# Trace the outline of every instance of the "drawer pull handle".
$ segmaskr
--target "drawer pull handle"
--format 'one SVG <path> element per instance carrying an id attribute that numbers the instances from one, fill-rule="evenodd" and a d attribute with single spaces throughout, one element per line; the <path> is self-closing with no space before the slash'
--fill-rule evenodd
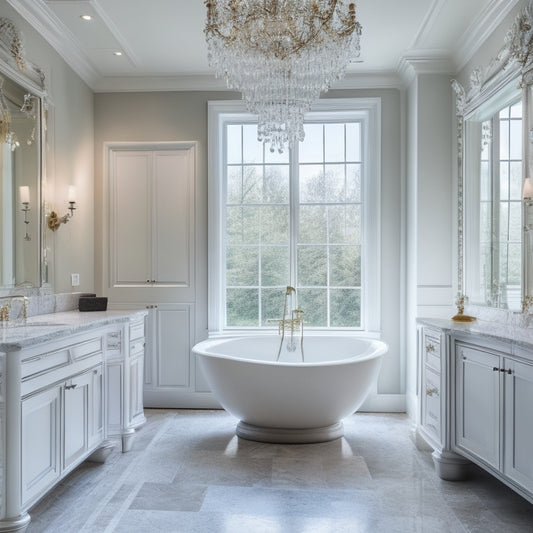
<path id="1" fill-rule="evenodd" d="M 501 370 L 497 367 L 493 367 L 493 371 L 498 371 Z"/>
<path id="2" fill-rule="evenodd" d="M 73 384 L 69 385 L 65 385 L 65 389 L 68 390 L 69 390 L 73 389 L 77 387 L 77 384 Z"/>
<path id="3" fill-rule="evenodd" d="M 431 396 L 435 395 L 438 395 L 439 391 L 439 389 L 435 387 L 433 388 L 427 388 L 426 391 L 427 396 L 433 397 Z"/>
<path id="4" fill-rule="evenodd" d="M 429 342 L 426 346 L 426 350 L 428 353 L 435 352 L 435 346 L 430 343 Z"/>

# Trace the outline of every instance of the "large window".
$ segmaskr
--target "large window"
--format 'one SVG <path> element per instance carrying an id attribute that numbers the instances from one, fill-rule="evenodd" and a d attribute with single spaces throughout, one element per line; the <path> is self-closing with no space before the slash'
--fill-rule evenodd
<path id="1" fill-rule="evenodd" d="M 269 146 L 257 141 L 257 127 L 251 115 L 227 110 L 232 104 L 214 103 L 210 105 L 210 283 L 210 330 L 275 327 L 269 320 L 279 318 L 282 312 L 284 291 L 288 284 L 297 288 L 298 307 L 303 310 L 306 327 L 327 328 L 376 329 L 377 268 L 379 259 L 379 220 L 378 205 L 379 177 L 377 159 L 379 152 L 376 135 L 379 106 L 376 100 L 334 101 L 333 109 L 310 113 L 305 125 L 305 141 L 281 154 L 270 152 Z"/>

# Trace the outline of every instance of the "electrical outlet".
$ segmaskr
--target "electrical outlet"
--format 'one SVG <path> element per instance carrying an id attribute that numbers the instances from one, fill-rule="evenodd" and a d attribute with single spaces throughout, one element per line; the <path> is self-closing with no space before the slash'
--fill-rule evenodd
<path id="1" fill-rule="evenodd" d="M 72 287 L 76 287 L 80 285 L 80 277 L 79 273 L 71 273 L 71 285 Z"/>

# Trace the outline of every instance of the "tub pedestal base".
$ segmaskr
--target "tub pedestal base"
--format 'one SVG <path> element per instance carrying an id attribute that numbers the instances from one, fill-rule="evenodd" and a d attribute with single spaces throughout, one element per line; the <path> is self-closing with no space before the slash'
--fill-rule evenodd
<path id="1" fill-rule="evenodd" d="M 236 432 L 237 436 L 249 440 L 261 442 L 287 444 L 301 444 L 325 442 L 337 439 L 344 435 L 344 427 L 342 422 L 338 422 L 329 426 L 316 428 L 296 429 L 277 428 L 257 426 L 241 421 L 237 424 Z"/>

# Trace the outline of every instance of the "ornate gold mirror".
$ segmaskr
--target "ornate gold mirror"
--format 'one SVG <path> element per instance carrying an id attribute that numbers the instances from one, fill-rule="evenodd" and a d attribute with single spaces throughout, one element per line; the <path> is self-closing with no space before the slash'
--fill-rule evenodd
<path id="1" fill-rule="evenodd" d="M 42 186 L 44 171 L 43 142 L 44 129 L 44 101 L 45 95 L 44 76 L 40 70 L 25 58 L 20 34 L 12 22 L 0 17 L 0 222 L 1 226 L 0 237 L 2 256 L 0 264 L 0 290 L 9 290 L 17 286 L 39 287 L 46 282 L 46 271 L 43 267 L 42 238 Z"/>

